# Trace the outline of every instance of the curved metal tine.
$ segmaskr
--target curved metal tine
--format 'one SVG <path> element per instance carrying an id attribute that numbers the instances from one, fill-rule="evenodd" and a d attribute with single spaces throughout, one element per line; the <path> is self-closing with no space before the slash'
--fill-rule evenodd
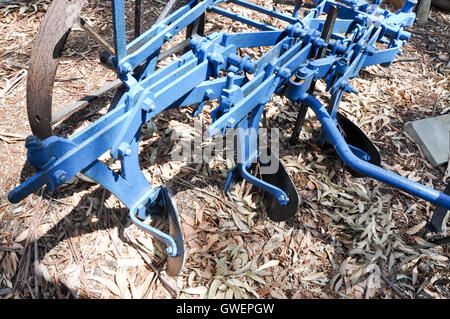
<path id="1" fill-rule="evenodd" d="M 166 245 L 167 259 L 167 274 L 170 276 L 177 276 L 183 269 L 185 262 L 184 238 L 181 229 L 180 220 L 178 216 L 178 212 L 176 209 L 176 205 L 173 200 L 170 190 L 161 187 L 162 197 L 164 198 L 165 210 L 168 215 L 169 221 L 169 235 L 141 221 L 137 216 L 137 210 L 130 211 L 130 216 L 133 223 L 144 231 L 155 237 Z"/>
<path id="2" fill-rule="evenodd" d="M 174 239 L 176 244 L 177 250 L 176 256 L 168 254 L 167 267 L 167 274 L 170 276 L 175 276 L 179 274 L 182 270 L 184 266 L 185 262 L 185 243 L 184 236 L 182 230 L 180 218 L 175 200 L 174 199 L 173 194 L 170 188 L 162 182 L 162 190 L 164 193 L 166 209 L 169 221 L 169 232 L 170 236 Z"/>
<path id="3" fill-rule="evenodd" d="M 283 165 L 276 156 L 271 156 L 270 162 L 270 166 L 274 165 L 274 163 L 279 166 L 275 174 L 264 174 L 261 170 L 261 177 L 263 181 L 272 185 L 280 189 L 287 194 L 289 200 L 286 205 L 282 205 L 278 199 L 270 193 L 265 191 L 266 199 L 268 201 L 267 212 L 269 219 L 276 222 L 284 221 L 294 217 L 300 205 L 301 200 L 297 190 L 290 176 Z M 260 167 L 262 170 L 264 167 Z"/>
<path id="4" fill-rule="evenodd" d="M 331 36 L 337 17 L 339 11 L 339 7 L 332 5 L 330 5 L 328 13 L 322 30 L 321 37 L 323 39 L 327 42 L 330 40 Z M 290 139 L 290 144 L 295 145 L 298 141 L 299 135 L 305 119 L 308 108 L 304 103 L 297 103 L 300 107 L 294 127 L 294 129 Z M 320 48 L 315 59 L 319 59 L 325 57 L 326 53 L 326 48 Z M 316 85 L 316 81 L 312 81 L 310 86 L 308 90 L 308 94 L 313 94 Z"/>
<path id="5" fill-rule="evenodd" d="M 177 276 L 182 270 L 184 266 L 186 257 L 185 250 L 185 241 L 181 225 L 180 216 L 178 211 L 176 202 L 173 195 L 171 188 L 167 186 L 163 178 L 160 175 L 159 177 L 161 184 L 160 191 L 162 195 L 164 202 L 164 211 L 167 215 L 169 223 L 169 233 L 175 243 L 176 247 L 176 254 L 168 254 L 167 265 L 167 274 L 170 276 Z"/>
<path id="6" fill-rule="evenodd" d="M 376 146 L 372 143 L 365 133 L 361 129 L 361 128 L 348 118 L 338 111 L 336 115 L 336 120 L 339 128 L 344 138 L 348 143 L 348 144 L 361 150 L 368 154 L 370 157 L 369 163 L 370 162 L 375 165 L 380 166 L 381 164 L 381 155 L 379 151 Z"/>
<path id="7" fill-rule="evenodd" d="M 445 208 L 441 206 L 437 206 L 436 210 L 433 215 L 428 225 L 428 231 L 432 233 L 440 233 L 444 232 L 448 219 L 449 219 L 450 211 Z M 444 194 L 450 195 L 450 183 L 448 183 L 444 191 Z"/>
<path id="8" fill-rule="evenodd" d="M 167 246 L 166 251 L 169 255 L 171 254 L 174 256 L 178 255 L 177 254 L 177 246 L 173 238 L 167 234 L 154 227 L 148 225 L 139 219 L 137 209 L 133 209 L 135 210 L 130 210 L 130 216 L 133 223 L 144 231 L 150 234 L 155 237 L 162 242 Z"/>

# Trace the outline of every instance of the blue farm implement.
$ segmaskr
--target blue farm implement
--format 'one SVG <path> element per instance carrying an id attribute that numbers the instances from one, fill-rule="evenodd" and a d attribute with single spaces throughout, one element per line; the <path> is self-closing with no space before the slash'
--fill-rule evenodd
<path id="1" fill-rule="evenodd" d="M 116 195 L 129 209 L 132 221 L 139 227 L 164 243 L 168 256 L 168 273 L 173 276 L 180 272 L 184 263 L 184 241 L 176 204 L 169 188 L 164 184 L 154 189 L 145 178 L 139 166 L 139 143 L 141 127 L 165 110 L 196 105 L 194 116 L 202 112 L 204 103 L 217 99 L 219 105 L 210 113 L 212 122 L 208 129 L 209 136 L 224 134 L 227 129 L 237 129 L 236 142 L 238 149 L 237 164 L 229 173 L 225 183 L 225 192 L 244 179 L 265 193 L 269 199 L 268 214 L 273 221 L 285 220 L 294 216 L 300 206 L 300 198 L 290 176 L 276 156 L 264 162 L 258 152 L 258 136 L 251 133 L 258 130 L 266 105 L 273 95 L 286 96 L 299 110 L 291 140 L 295 144 L 308 108 L 315 113 L 323 128 L 317 144 L 332 146 L 354 175 L 371 177 L 437 205 L 441 211 L 430 223 L 437 231 L 441 230 L 450 204 L 450 196 L 381 168 L 381 157 L 377 149 L 357 126 L 339 112 L 339 104 L 344 93 L 358 93 L 349 82 L 365 67 L 377 64 L 389 66 L 412 35 L 404 29 L 415 22 L 415 0 L 406 0 L 402 9 L 395 13 L 380 8 L 381 0 L 318 0 L 308 4 L 297 1 L 277 1 L 293 5 L 289 14 L 242 0 L 193 0 L 169 14 L 175 1 L 171 0 L 156 23 L 147 30 L 143 29 L 142 0 L 136 0 L 134 40 L 126 42 L 125 0 L 111 0 L 114 43 L 110 45 L 96 34 L 78 15 L 84 1 L 53 0 L 41 27 L 33 53 L 28 86 L 28 114 L 34 136 L 27 137 L 28 161 L 39 171 L 9 193 L 9 200 L 15 204 L 46 184 L 53 191 L 78 173 L 84 174 Z M 74 135 L 64 138 L 52 135 L 51 88 L 59 55 L 70 27 L 76 20 L 106 49 L 100 60 L 115 70 L 122 85 L 107 113 Z M 257 31 L 236 33 L 216 32 L 204 35 L 205 20 L 211 12 L 250 26 Z M 223 3 L 228 3 L 282 22 L 287 26 L 282 28 L 233 12 Z M 143 222 L 150 216 L 161 213 L 168 214 L 170 233 L 165 233 Z M 331 97 L 328 105 L 322 104 L 312 93 L 318 80 L 324 81 Z M 251 171 L 257 161 L 262 166 L 277 163 L 278 170 L 256 176 Z M 98 158 L 107 152 L 121 164 L 120 172 L 114 171 Z M 186 40 L 166 51 L 161 47 L 186 28 Z M 268 47 L 261 57 L 254 59 L 242 54 L 242 48 Z M 158 61 L 174 53 L 177 57 L 166 66 L 159 66 Z M 309 10 L 300 18 L 300 9 L 306 5 Z"/>

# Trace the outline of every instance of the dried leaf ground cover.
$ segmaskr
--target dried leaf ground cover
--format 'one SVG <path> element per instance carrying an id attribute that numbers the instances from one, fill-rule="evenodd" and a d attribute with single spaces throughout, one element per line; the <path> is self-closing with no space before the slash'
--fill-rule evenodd
<path id="1" fill-rule="evenodd" d="M 24 178 L 31 176 L 33 169 L 27 166 L 24 138 L 31 133 L 26 118 L 25 89 L 32 42 L 50 1 L 35 1 L 26 3 L 12 2 L 0 7 L 0 161 L 2 165 L 0 176 L 0 298 L 414 298 L 423 294 L 436 298 L 449 298 L 449 246 L 431 244 L 425 235 L 425 225 L 435 206 L 368 178 L 354 179 L 332 153 L 326 153 L 313 143 L 320 127 L 313 114 L 309 112 L 298 146 L 286 147 L 296 116 L 296 108 L 283 98 L 273 97 L 267 108 L 268 126 L 280 127 L 282 144 L 281 159 L 292 176 L 302 198 L 302 203 L 295 219 L 280 223 L 268 221 L 260 196 L 246 185 L 238 185 L 229 196 L 222 193 L 227 171 L 234 163 L 219 156 L 207 163 L 193 164 L 172 161 L 169 153 L 181 145 L 201 138 L 203 132 L 192 130 L 198 120 L 205 128 L 211 120 L 206 111 L 194 121 L 187 113 L 193 109 L 175 110 L 157 117 L 155 124 L 144 129 L 140 148 L 141 166 L 148 180 L 155 186 L 160 184 L 159 175 L 172 187 L 181 217 L 187 245 L 188 258 L 182 275 L 172 279 L 165 274 L 165 257 L 162 245 L 131 224 L 125 207 L 109 192 L 78 177 L 53 194 L 43 189 L 12 206 L 7 200 L 7 193 Z M 450 105 L 449 54 L 450 14 L 433 8 L 428 25 L 411 27 L 412 37 L 397 62 L 388 68 L 372 65 L 351 82 L 361 95 L 346 95 L 341 103 L 342 111 L 359 125 L 381 150 L 384 167 L 421 183 L 443 190 L 444 167 L 434 170 L 403 130 L 407 121 L 448 113 Z M 71 34 L 58 71 L 54 99 L 56 108 L 75 100 L 115 79 L 115 75 L 98 64 L 99 47 L 76 27 Z M 112 97 L 111 93 L 59 127 L 56 133 L 65 137 L 104 114 Z M 82 14 L 105 36 L 110 38 L 109 5 L 91 1 Z M 207 31 L 239 31 L 243 27 L 211 14 L 206 26 Z M 149 23 L 155 19 L 164 5 L 164 1 L 152 1 L 148 6 Z M 183 137 L 177 144 L 170 139 L 174 130 Z M 166 221 L 154 219 L 153 224 L 163 227 Z M 233 8 L 237 13 L 250 14 L 247 9 Z M 199 147 L 207 147 L 212 141 L 203 139 Z M 253 57 L 260 55 L 260 51 L 247 51 Z M 318 92 L 325 103 L 330 96 Z M 211 102 L 205 110 L 215 107 Z"/>

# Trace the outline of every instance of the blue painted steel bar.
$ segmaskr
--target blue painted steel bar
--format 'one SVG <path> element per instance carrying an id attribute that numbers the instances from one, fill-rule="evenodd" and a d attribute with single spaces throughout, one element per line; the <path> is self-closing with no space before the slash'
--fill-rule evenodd
<path id="1" fill-rule="evenodd" d="M 114 29 L 114 33 L 116 58 L 116 62 L 126 56 L 127 52 L 126 51 L 126 35 L 125 12 L 125 0 L 111 0 L 112 13 L 112 17 Z"/>
<path id="2" fill-rule="evenodd" d="M 362 173 L 416 196 L 424 199 L 437 205 L 450 209 L 450 196 L 423 185 L 374 165 L 355 156 L 342 136 L 334 121 L 325 108 L 316 98 L 310 95 L 306 95 L 302 97 L 301 101 L 309 106 L 316 113 L 317 117 L 328 134 L 331 142 L 340 156 L 348 166 Z"/>
<path id="3" fill-rule="evenodd" d="M 238 33 L 224 34 L 224 38 L 221 44 L 225 46 L 232 44 L 236 46 L 236 48 L 247 48 L 265 46 L 273 46 L 275 45 L 286 36 L 284 31 L 263 31 L 259 32 L 254 32 Z"/>
<path id="4" fill-rule="evenodd" d="M 268 31 L 279 31 L 279 29 L 275 27 L 253 19 L 245 17 L 236 13 L 214 6 L 212 9 L 212 11 L 218 14 L 243 23 L 261 30 Z"/>
<path id="5" fill-rule="evenodd" d="M 232 2 L 239 5 L 250 9 L 267 15 L 271 16 L 280 20 L 285 21 L 291 24 L 298 22 L 298 19 L 288 15 L 282 13 L 267 9 L 250 2 L 242 0 L 232 0 Z"/>

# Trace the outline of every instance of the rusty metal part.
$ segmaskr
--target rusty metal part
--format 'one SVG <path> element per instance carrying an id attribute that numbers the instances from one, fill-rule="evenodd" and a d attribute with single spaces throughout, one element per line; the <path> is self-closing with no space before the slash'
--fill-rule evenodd
<path id="1" fill-rule="evenodd" d="M 177 0 L 169 0 L 166 5 L 161 12 L 158 18 L 155 23 L 157 23 L 161 21 L 165 18 L 167 17 L 167 16 L 170 12 L 174 6 L 176 4 Z"/>
<path id="2" fill-rule="evenodd" d="M 135 3 L 135 39 L 143 33 L 144 21 L 144 11 L 143 13 L 144 0 L 136 0 Z"/>
<path id="3" fill-rule="evenodd" d="M 96 31 L 91 25 L 82 18 L 78 17 L 76 21 L 79 26 L 94 40 L 101 46 L 106 50 L 113 55 L 115 54 L 113 46 L 97 32 Z"/>
<path id="4" fill-rule="evenodd" d="M 52 126 L 64 120 L 73 114 L 87 106 L 89 103 L 113 90 L 119 88 L 123 84 L 120 79 L 116 79 L 116 80 L 109 83 L 86 96 L 73 103 L 67 107 L 60 111 L 55 114 L 52 114 Z"/>
<path id="5" fill-rule="evenodd" d="M 78 16 L 86 0 L 55 0 L 51 4 L 42 22 L 38 33 L 36 37 L 29 68 L 27 84 L 27 107 L 28 117 L 32 133 L 42 139 L 46 138 L 52 135 L 52 126 L 51 122 L 52 112 L 52 98 L 53 86 L 59 58 L 61 54 L 70 31 Z"/>

